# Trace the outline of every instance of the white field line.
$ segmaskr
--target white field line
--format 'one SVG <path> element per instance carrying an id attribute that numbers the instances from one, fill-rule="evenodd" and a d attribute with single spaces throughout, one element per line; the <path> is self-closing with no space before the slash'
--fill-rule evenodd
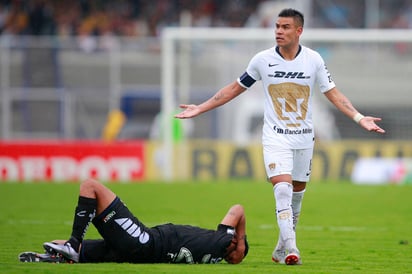
<path id="1" fill-rule="evenodd" d="M 385 227 L 375 227 L 353 226 L 312 226 L 298 225 L 297 228 L 298 230 L 311 231 L 337 231 L 348 232 L 352 232 L 377 231 L 385 231 L 388 229 Z M 275 229 L 275 224 L 261 224 L 263 225 L 259 225 L 259 229 L 264 230 L 269 230 Z"/>
<path id="2" fill-rule="evenodd" d="M 7 220 L 6 225 L 59 225 L 72 226 L 73 222 L 71 221 L 63 221 L 43 220 L 36 220 L 14 219 L 15 220 L 11 219 Z M 148 222 L 144 223 L 147 227 L 150 227 L 155 226 L 160 224 L 169 223 L 173 221 L 168 220 L 170 221 L 166 221 L 155 223 Z M 198 224 L 192 224 L 191 225 L 195 226 Z"/>
<path id="3" fill-rule="evenodd" d="M 10 225 L 70 225 L 70 226 L 72 225 L 72 221 L 63 221 L 63 222 L 48 220 L 22 220 L 24 219 L 18 220 L 14 220 L 10 219 L 12 220 L 7 220 L 7 224 Z"/>
<path id="4" fill-rule="evenodd" d="M 360 231 L 358 232 L 369 231 L 385 231 L 388 229 L 385 227 L 375 227 L 353 226 L 312 226 L 298 225 L 297 229 L 307 231 L 334 231 L 351 232 L 355 232 Z M 5 222 L 9 225 L 63 225 L 72 226 L 72 221 L 63 221 L 63 222 L 48 220 L 23 220 L 25 219 L 18 220 L 14 220 L 10 219 Z M 275 224 L 262 224 L 257 227 L 262 230 L 272 230 L 277 229 L 277 225 L 275 228 Z M 154 224 L 147 223 L 146 226 L 158 225 Z M 196 225 L 195 223 L 191 225 Z"/>

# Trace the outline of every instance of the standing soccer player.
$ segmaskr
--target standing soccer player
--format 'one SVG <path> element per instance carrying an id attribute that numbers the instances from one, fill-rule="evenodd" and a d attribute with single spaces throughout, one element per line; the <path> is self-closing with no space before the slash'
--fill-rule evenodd
<path id="1" fill-rule="evenodd" d="M 357 111 L 345 95 L 340 92 L 333 81 L 321 56 L 316 52 L 300 44 L 300 36 L 303 32 L 304 18 L 302 13 L 293 9 L 284 9 L 279 13 L 275 26 L 276 46 L 257 53 L 251 60 L 245 72 L 235 81 L 219 90 L 213 97 L 198 105 L 179 105 L 185 110 L 174 116 L 181 119 L 194 117 L 224 104 L 236 97 L 252 86 L 257 81 L 261 79 L 265 96 L 263 134 L 262 138 L 264 162 L 268 180 L 272 183 L 276 207 L 276 216 L 279 229 L 279 238 L 272 254 L 272 261 L 289 265 L 301 264 L 300 252 L 297 247 L 295 230 L 300 213 L 306 185 L 310 177 L 314 143 L 314 129 L 312 119 L 312 99 L 315 82 L 320 90 L 335 107 L 366 130 L 381 133 L 386 132 L 375 123 L 382 119 L 363 115 Z"/>

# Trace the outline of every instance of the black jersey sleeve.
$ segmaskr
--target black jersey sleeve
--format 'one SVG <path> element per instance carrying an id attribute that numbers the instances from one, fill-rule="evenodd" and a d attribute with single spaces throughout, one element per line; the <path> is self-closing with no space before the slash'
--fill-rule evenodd
<path id="1" fill-rule="evenodd" d="M 235 233 L 235 229 L 234 227 L 223 224 L 219 224 L 217 227 L 218 232 L 219 231 L 226 232 L 226 234 L 229 234 L 234 235 Z"/>

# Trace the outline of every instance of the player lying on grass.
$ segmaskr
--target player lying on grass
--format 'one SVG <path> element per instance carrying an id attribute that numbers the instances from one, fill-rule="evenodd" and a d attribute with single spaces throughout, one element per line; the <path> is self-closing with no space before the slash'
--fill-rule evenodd
<path id="1" fill-rule="evenodd" d="M 139 219 L 134 216 L 116 194 L 97 181 L 90 179 L 83 182 L 80 186 L 79 198 L 75 213 L 71 237 L 67 241 L 59 240 L 43 243 L 45 253 L 25 252 L 19 254 L 19 260 L 23 262 L 88 263 L 115 262 L 140 263 L 217 263 L 225 259 L 228 263 L 235 264 L 240 263 L 248 253 L 248 245 L 246 237 L 246 221 L 243 207 L 239 205 L 234 205 L 230 208 L 216 230 L 212 230 L 188 225 L 162 224 L 151 228 L 145 226 Z M 91 221 L 104 239 L 84 240 L 84 236 Z"/>

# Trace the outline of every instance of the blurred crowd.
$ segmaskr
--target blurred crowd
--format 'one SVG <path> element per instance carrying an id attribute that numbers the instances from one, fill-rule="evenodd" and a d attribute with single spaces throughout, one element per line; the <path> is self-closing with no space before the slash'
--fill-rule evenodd
<path id="1" fill-rule="evenodd" d="M 1 0 L 0 5 L 0 29 L 2 34 L 53 35 L 100 35 L 111 34 L 123 36 L 157 36 L 162 27 L 179 25 L 181 12 L 188 11 L 192 18 L 192 26 L 223 26 L 238 27 L 243 26 L 245 22 L 254 11 L 261 1 L 257 0 L 242 0 L 230 1 L 208 0 L 118 0 L 114 1 L 106 0 L 77 0 L 73 1 L 51 0 Z"/>
<path id="2" fill-rule="evenodd" d="M 87 35 L 150 36 L 158 36 L 163 26 L 176 26 L 180 24 L 182 11 L 187 11 L 191 16 L 191 26 L 218 26 L 234 27 L 253 26 L 267 27 L 267 21 L 256 19 L 263 4 L 269 2 L 285 2 L 285 0 L 270 1 L 264 0 L 148 0 L 73 0 L 69 1 L 57 0 L 0 0 L 0 34 L 55 35 L 63 36 L 68 35 L 78 36 Z M 364 13 L 367 1 L 351 0 L 336 0 L 332 1 L 312 0 L 312 27 L 353 27 L 360 28 L 365 27 Z M 412 28 L 412 3 L 408 0 L 379 0 L 379 19 L 374 27 L 385 28 Z"/>

